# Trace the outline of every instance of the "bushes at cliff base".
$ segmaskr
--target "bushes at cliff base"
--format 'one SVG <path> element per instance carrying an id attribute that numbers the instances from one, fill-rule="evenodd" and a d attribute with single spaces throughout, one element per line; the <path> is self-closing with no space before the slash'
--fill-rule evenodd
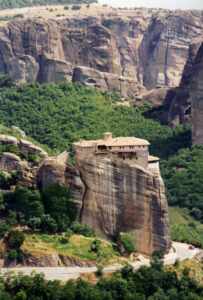
<path id="1" fill-rule="evenodd" d="M 120 236 L 122 243 L 123 244 L 125 248 L 129 253 L 136 252 L 135 246 L 134 239 L 132 235 L 128 233 L 121 233 Z"/>

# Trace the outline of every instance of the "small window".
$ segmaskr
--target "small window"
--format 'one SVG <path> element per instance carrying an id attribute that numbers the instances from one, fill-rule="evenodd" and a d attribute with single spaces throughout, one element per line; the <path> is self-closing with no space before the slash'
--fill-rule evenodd
<path id="1" fill-rule="evenodd" d="M 109 150 L 110 149 L 113 147 L 109 146 Z"/>

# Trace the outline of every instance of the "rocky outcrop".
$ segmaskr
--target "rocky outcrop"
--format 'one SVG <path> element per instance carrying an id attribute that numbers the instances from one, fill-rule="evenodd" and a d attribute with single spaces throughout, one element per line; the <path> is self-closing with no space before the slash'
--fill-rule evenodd
<path id="1" fill-rule="evenodd" d="M 17 146 L 18 142 L 18 139 L 14 137 L 3 134 L 1 134 L 0 137 L 0 141 L 3 145 L 10 144 L 16 144 Z"/>
<path id="2" fill-rule="evenodd" d="M 17 58 L 19 57 L 9 59 L 8 64 L 8 72 L 9 76 L 14 84 L 21 84 L 34 82 L 36 81 L 39 69 L 39 65 L 38 64 L 33 57 L 28 55 L 24 55 L 24 56 Z"/>
<path id="3" fill-rule="evenodd" d="M 168 86 L 175 87 L 179 85 L 184 66 L 187 59 L 189 45 L 192 39 L 193 39 L 202 33 L 202 27 L 201 12 L 186 11 L 188 12 L 175 11 L 175 12 L 167 16 L 163 17 L 158 16 L 152 19 L 148 28 L 144 35 L 142 42 L 139 48 L 139 80 L 147 89 L 151 89 L 157 86 Z"/>
<path id="4" fill-rule="evenodd" d="M 45 151 L 41 148 L 35 145 L 31 142 L 26 140 L 21 139 L 19 142 L 19 148 L 23 151 L 25 151 L 30 154 L 34 154 L 35 153 L 42 157 L 48 157 L 48 155 L 46 151 Z"/>
<path id="5" fill-rule="evenodd" d="M 2 169 L 6 171 L 7 172 L 15 171 L 24 166 L 24 167 L 28 165 L 26 161 L 22 161 L 19 156 L 16 155 L 12 153 L 4 152 L 0 160 L 0 169 Z"/>
<path id="6" fill-rule="evenodd" d="M 194 62 L 193 71 L 190 87 L 190 96 L 192 107 L 192 141 L 194 145 L 203 145 L 203 41 L 200 47 L 195 60 Z"/>
<path id="7" fill-rule="evenodd" d="M 187 57 L 188 50 L 191 40 L 200 35 L 203 27 L 200 11 L 175 11 L 171 14 L 164 11 L 156 11 L 157 16 L 153 17 L 146 9 L 132 12 L 130 16 L 104 15 L 100 17 L 81 17 L 54 21 L 54 20 L 21 19 L 13 20 L 4 27 L 0 27 L 0 73 L 8 73 L 15 84 L 34 81 L 45 82 L 54 82 L 79 80 L 86 85 L 98 87 L 113 92 L 118 92 L 135 99 L 138 93 L 143 92 L 143 85 L 148 89 L 152 89 L 158 86 L 166 86 L 171 87 L 178 86 Z"/>
<path id="8" fill-rule="evenodd" d="M 68 256 L 59 254 L 48 254 L 40 256 L 35 255 L 35 256 L 30 254 L 26 252 L 24 252 L 24 259 L 20 264 L 20 266 L 29 267 L 65 267 L 63 266 L 70 267 L 94 267 L 98 264 L 95 262 L 96 263 L 86 260 L 84 260 L 73 257 Z M 19 263 L 15 260 L 11 260 L 7 257 L 6 256 L 4 260 L 2 263 L 2 267 L 6 268 L 9 267 L 14 267 L 19 266 Z"/>
<path id="9" fill-rule="evenodd" d="M 25 132 L 18 127 L 16 126 L 11 126 L 11 129 L 20 133 L 21 137 L 25 138 L 26 136 Z"/>
<path id="10" fill-rule="evenodd" d="M 189 48 L 188 56 L 187 61 L 184 68 L 180 84 L 178 88 L 176 89 L 174 94 L 172 98 L 171 99 L 170 107 L 168 117 L 168 119 L 170 126 L 175 126 L 179 124 L 188 123 L 192 122 L 191 121 L 191 107 L 190 88 L 191 80 L 193 77 L 193 72 L 194 67 L 193 67 L 197 53 L 203 40 L 203 36 L 200 36 L 192 41 Z"/>
<path id="11" fill-rule="evenodd" d="M 132 163 L 124 163 L 121 161 L 112 161 L 102 156 L 99 155 L 83 160 L 77 157 L 77 164 L 80 171 L 82 180 L 86 187 L 80 215 L 80 221 L 85 224 L 94 227 L 96 232 L 100 235 L 114 239 L 121 232 L 130 232 L 134 237 L 137 251 L 150 255 L 156 250 L 169 251 L 171 244 L 169 231 L 167 202 L 164 193 L 164 187 L 163 182 L 159 174 L 153 174 L 138 166 Z"/>
<path id="12" fill-rule="evenodd" d="M 44 57 L 42 63 L 41 62 L 42 66 L 39 81 L 43 83 L 47 83 L 54 82 L 54 83 L 66 81 L 67 82 L 72 82 L 73 72 L 73 66 L 71 63 L 64 61 L 46 57 Z"/>
<path id="13" fill-rule="evenodd" d="M 145 92 L 145 88 L 142 85 L 138 84 L 137 80 L 132 78 L 122 76 L 118 76 L 114 74 L 103 72 L 99 72 L 98 70 L 90 68 L 84 67 L 77 67 L 74 69 L 73 80 L 74 81 L 78 81 L 80 82 L 87 87 L 89 87 L 93 88 L 93 87 L 97 88 L 111 92 L 116 92 L 128 97 L 133 98 L 141 92 Z"/>
<path id="14" fill-rule="evenodd" d="M 69 192 L 71 200 L 72 199 L 73 199 L 77 206 L 78 210 L 78 216 L 79 218 L 81 208 L 82 206 L 82 200 L 85 189 L 84 183 L 81 180 L 79 171 L 68 163 L 68 162 L 59 161 L 58 158 L 51 158 L 53 159 L 48 159 L 43 162 L 39 167 L 37 171 L 36 183 L 43 191 L 49 186 L 52 184 L 56 183 L 60 183 L 62 185 L 66 187 Z"/>

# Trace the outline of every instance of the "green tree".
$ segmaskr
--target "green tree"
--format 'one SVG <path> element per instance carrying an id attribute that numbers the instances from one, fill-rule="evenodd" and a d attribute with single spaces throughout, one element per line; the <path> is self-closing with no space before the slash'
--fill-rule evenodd
<path id="1" fill-rule="evenodd" d="M 16 230 L 11 230 L 8 235 L 8 244 L 10 248 L 12 248 L 19 249 L 23 243 L 25 239 L 25 235 L 20 231 Z"/>
<path id="2" fill-rule="evenodd" d="M 59 183 L 55 183 L 57 184 L 50 185 L 46 190 L 44 194 L 44 199 L 45 209 L 48 214 L 55 219 L 58 225 L 58 230 L 61 231 L 65 231 L 70 222 L 74 220 L 76 216 L 77 212 L 77 210 L 76 206 L 74 202 L 70 200 L 69 195 L 65 187 L 61 186 Z"/>

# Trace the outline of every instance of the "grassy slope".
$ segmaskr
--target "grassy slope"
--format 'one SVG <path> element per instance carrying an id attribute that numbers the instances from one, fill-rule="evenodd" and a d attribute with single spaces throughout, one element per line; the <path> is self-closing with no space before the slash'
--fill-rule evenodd
<path id="1" fill-rule="evenodd" d="M 93 260 L 98 260 L 104 264 L 108 263 L 110 261 L 117 261 L 119 257 L 119 252 L 113 247 L 116 245 L 109 241 L 100 238 L 101 244 L 101 250 L 99 254 L 90 251 L 90 247 L 92 242 L 95 238 L 90 238 L 79 235 L 73 235 L 67 244 L 61 244 L 60 240 L 62 236 L 57 234 L 53 235 L 26 233 L 26 239 L 22 247 L 22 250 L 26 251 L 34 255 L 38 255 L 53 254 L 57 253 L 71 256 L 82 259 Z"/>
<path id="2" fill-rule="evenodd" d="M 169 215 L 170 229 L 172 240 L 183 242 L 184 240 L 186 241 L 184 242 L 193 243 L 195 239 L 197 241 L 202 244 L 202 248 L 203 246 L 203 224 L 202 224 L 189 215 L 187 211 L 178 207 L 169 207 Z M 190 226 L 191 222 L 196 228 Z"/>

